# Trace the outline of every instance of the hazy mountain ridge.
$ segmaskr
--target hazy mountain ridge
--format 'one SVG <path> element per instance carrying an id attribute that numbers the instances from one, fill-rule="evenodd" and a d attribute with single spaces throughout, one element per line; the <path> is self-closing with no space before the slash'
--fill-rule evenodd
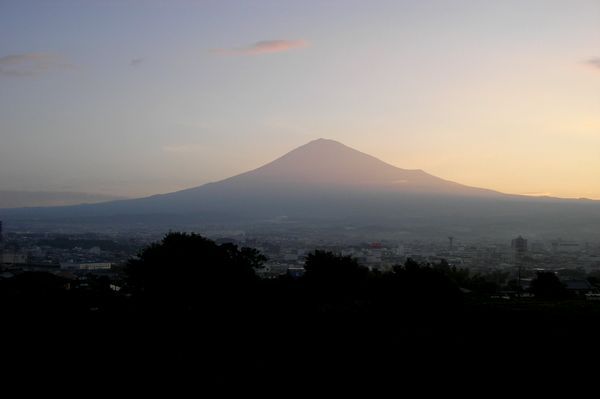
<path id="1" fill-rule="evenodd" d="M 420 170 L 398 168 L 332 140 L 319 139 L 302 146 L 259 168 L 216 182 L 176 192 L 143 198 L 74 206 L 1 210 L 0 217 L 9 220 L 28 220 L 37 223 L 44 220 L 67 221 L 73 224 L 84 223 L 159 225 L 174 228 L 212 223 L 245 223 L 249 226 L 269 220 L 294 220 L 310 225 L 332 226 L 336 223 L 379 226 L 438 234 L 448 231 L 504 233 L 551 231 L 553 235 L 571 231 L 581 235 L 600 234 L 600 203 L 596 201 L 569 200 L 504 194 L 496 191 L 462 185 L 436 177 Z"/>
<path id="2" fill-rule="evenodd" d="M 0 208 L 38 207 L 49 206 L 60 206 L 77 205 L 87 203 L 96 203 L 122 199 L 125 197 L 99 194 L 67 191 L 36 191 L 14 190 L 0 190 Z"/>

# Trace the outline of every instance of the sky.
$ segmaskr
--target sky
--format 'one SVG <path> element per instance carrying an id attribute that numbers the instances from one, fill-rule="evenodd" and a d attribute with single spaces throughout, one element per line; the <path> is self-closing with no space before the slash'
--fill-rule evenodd
<path id="1" fill-rule="evenodd" d="M 133 197 L 168 192 L 226 178 L 262 165 L 307 142 L 320 137 L 336 140 L 401 168 L 418 169 L 460 183 L 512 193 L 600 199 L 600 0 L 551 0 L 291 1 L 152 1 L 58 1 L 0 0 L 0 190 L 76 191 Z"/>

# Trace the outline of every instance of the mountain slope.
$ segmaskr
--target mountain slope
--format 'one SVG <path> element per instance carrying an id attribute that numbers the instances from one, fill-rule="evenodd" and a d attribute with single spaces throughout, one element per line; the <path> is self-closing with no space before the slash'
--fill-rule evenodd
<path id="1" fill-rule="evenodd" d="M 335 141 L 319 139 L 300 147 L 261 167 L 221 181 L 181 191 L 144 198 L 78 206 L 0 210 L 0 217 L 9 220 L 26 220 L 37 223 L 44 220 L 67 221 L 71 223 L 103 223 L 107 225 L 160 224 L 171 228 L 209 223 L 253 223 L 282 217 L 307 223 L 318 221 L 325 223 L 338 222 L 432 231 L 486 229 L 490 231 L 551 231 L 556 234 L 569 229 L 587 233 L 600 231 L 600 206 L 599 202 L 526 197 L 466 186 L 430 175 L 423 171 L 398 168 Z"/>
<path id="2" fill-rule="evenodd" d="M 257 183 L 264 184 L 339 187 L 358 189 L 381 189 L 401 191 L 423 191 L 445 193 L 460 193 L 472 195 L 476 193 L 503 195 L 494 191 L 470 187 L 438 178 L 418 169 L 413 170 L 403 169 L 388 164 L 374 157 L 346 146 L 336 141 L 324 139 L 319 139 L 310 142 L 259 168 L 224 180 L 213 184 L 224 185 L 232 185 L 248 183 Z M 205 186 L 192 189 L 183 191 L 193 191 Z"/>

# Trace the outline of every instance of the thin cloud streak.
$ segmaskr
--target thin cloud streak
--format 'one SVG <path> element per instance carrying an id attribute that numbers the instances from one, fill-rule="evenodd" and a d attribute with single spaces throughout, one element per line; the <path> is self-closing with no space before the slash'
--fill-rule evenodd
<path id="1" fill-rule="evenodd" d="M 194 143 L 190 143 L 188 144 L 174 144 L 163 146 L 162 149 L 164 152 L 171 153 L 176 153 L 180 154 L 187 153 L 194 153 L 201 152 L 207 150 L 207 148 L 205 145 Z"/>
<path id="2" fill-rule="evenodd" d="M 554 194 L 550 192 L 538 192 L 536 193 L 522 193 L 518 195 L 537 197 L 550 197 L 554 196 Z"/>
<path id="3" fill-rule="evenodd" d="M 588 65 L 600 70 L 600 57 L 596 57 L 596 58 L 589 59 L 586 63 L 588 64 Z"/>
<path id="4" fill-rule="evenodd" d="M 289 51 L 289 50 L 307 47 L 310 44 L 304 40 L 268 40 L 264 41 L 260 41 L 245 47 L 225 49 L 227 48 L 216 49 L 212 50 L 213 53 L 221 55 L 244 56 L 250 56 Z"/>
<path id="5" fill-rule="evenodd" d="M 16 77 L 34 76 L 47 71 L 55 69 L 68 69 L 74 66 L 66 61 L 64 57 L 56 54 L 40 53 L 23 53 L 21 54 L 12 54 L 0 57 L 0 75 Z"/>
<path id="6" fill-rule="evenodd" d="M 130 66 L 135 67 L 139 66 L 144 62 L 144 58 L 135 58 L 130 61 Z"/>

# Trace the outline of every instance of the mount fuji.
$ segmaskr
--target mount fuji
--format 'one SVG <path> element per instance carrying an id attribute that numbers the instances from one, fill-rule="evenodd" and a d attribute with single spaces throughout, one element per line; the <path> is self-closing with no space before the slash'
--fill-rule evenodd
<path id="1" fill-rule="evenodd" d="M 26 222 L 66 221 L 71 224 L 109 224 L 124 225 L 128 223 L 157 224 L 177 228 L 181 225 L 213 223 L 253 223 L 276 220 L 291 220 L 307 224 L 324 224 L 328 223 L 373 225 L 443 234 L 454 231 L 466 231 L 478 234 L 489 233 L 571 234 L 599 236 L 600 232 L 600 203 L 596 201 L 534 197 L 506 194 L 487 189 L 468 186 L 439 178 L 418 169 L 401 169 L 333 140 L 319 139 L 308 143 L 259 168 L 216 182 L 180 191 L 143 198 L 73 206 L 11 209 L 0 210 L 0 219 Z"/>

